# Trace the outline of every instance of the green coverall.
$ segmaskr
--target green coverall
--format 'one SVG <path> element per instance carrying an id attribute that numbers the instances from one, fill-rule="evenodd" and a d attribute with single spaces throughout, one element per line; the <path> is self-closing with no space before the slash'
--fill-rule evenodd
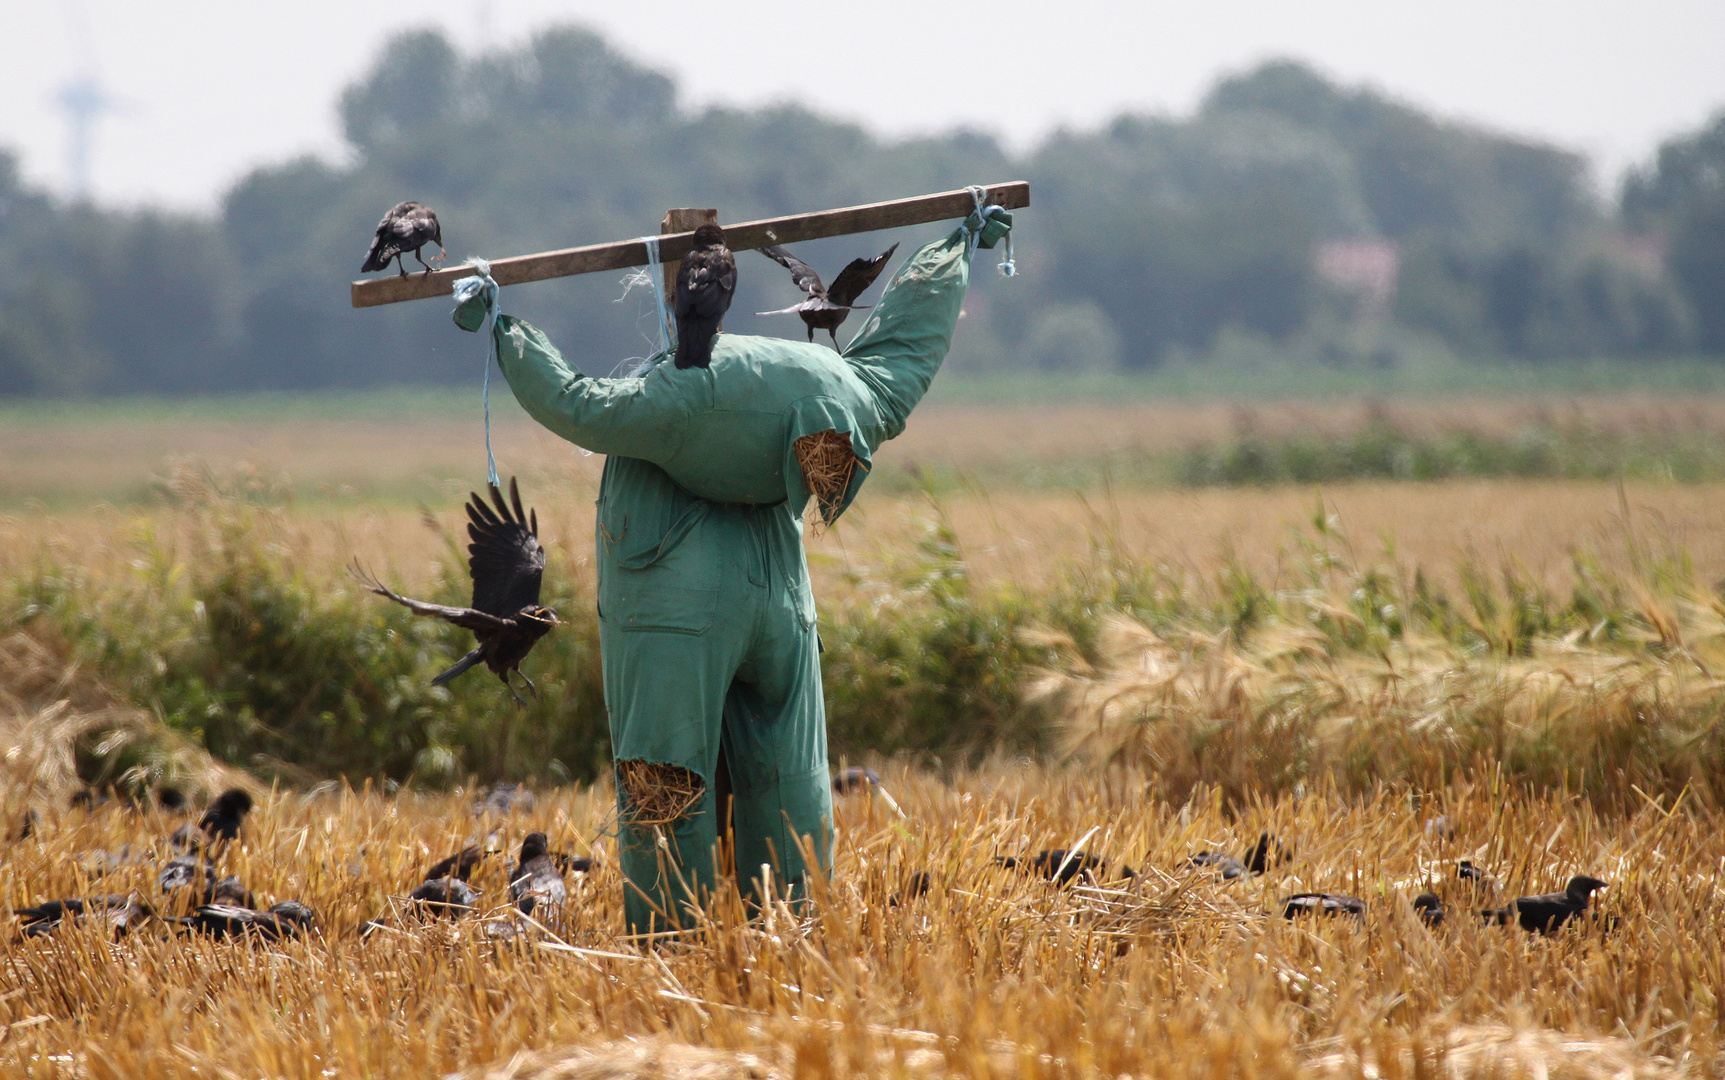
<path id="1" fill-rule="evenodd" d="M 619 784 L 619 846 L 631 933 L 690 925 L 686 904 L 701 902 L 714 889 L 721 752 L 732 792 L 738 884 L 761 881 L 769 865 L 775 895 L 800 895 L 806 872 L 803 845 L 824 862 L 831 858 L 831 802 L 815 608 L 802 541 L 802 512 L 809 496 L 791 449 L 796 438 L 830 429 L 847 434 L 861 463 L 842 502 L 848 506 L 879 443 L 899 435 L 947 352 L 968 284 L 969 260 L 962 229 L 916 253 L 899 271 L 842 358 L 824 346 L 779 339 L 720 334 L 709 369 L 680 370 L 662 363 L 640 378 L 591 379 L 569 368 L 542 334 L 521 320 L 500 316 L 494 333 L 504 374 L 524 410 L 555 434 L 608 456 L 598 502 L 596 541 L 603 678 L 615 758 L 678 765 L 699 775 L 706 789 L 699 803 L 671 826 L 635 826 L 627 794 Z"/>

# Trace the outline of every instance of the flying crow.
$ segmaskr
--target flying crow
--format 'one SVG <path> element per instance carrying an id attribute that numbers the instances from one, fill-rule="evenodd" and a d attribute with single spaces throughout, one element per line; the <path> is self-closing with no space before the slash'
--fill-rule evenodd
<path id="1" fill-rule="evenodd" d="M 1577 875 L 1571 879 L 1563 892 L 1521 897 L 1502 908 L 1482 912 L 1482 916 L 1489 922 L 1504 925 L 1515 919 L 1522 928 L 1531 932 L 1549 933 L 1559 928 L 1571 919 L 1578 918 L 1587 910 L 1592 892 L 1605 887 L 1607 883 L 1587 875 Z"/>
<path id="2" fill-rule="evenodd" d="M 370 591 L 404 605 L 416 614 L 439 617 L 473 632 L 479 645 L 431 681 L 440 687 L 482 662 L 504 682 L 519 705 L 526 705 L 510 680 L 535 643 L 559 623 L 555 610 L 538 602 L 546 556 L 537 539 L 536 512 L 524 511 L 515 479 L 511 478 L 508 504 L 495 484 L 488 487 L 494 508 L 475 493 L 468 504 L 469 566 L 473 583 L 472 606 L 465 608 L 432 604 L 406 598 L 383 586 L 355 563 L 349 570 L 353 577 Z M 524 673 L 520 675 L 530 691 L 537 697 L 536 687 Z"/>
<path id="3" fill-rule="evenodd" d="M 896 249 L 895 245 L 874 259 L 857 258 L 851 261 L 839 274 L 830 287 L 823 285 L 818 273 L 779 245 L 759 249 L 761 253 L 791 270 L 793 283 L 808 295 L 808 299 L 797 305 L 779 310 L 757 313 L 763 315 L 797 313 L 808 329 L 808 339 L 811 343 L 816 330 L 827 330 L 837 350 L 836 330 L 845 320 L 851 310 L 868 306 L 855 304 L 855 300 L 873 284 Z"/>
<path id="4" fill-rule="evenodd" d="M 566 886 L 548 850 L 546 835 L 542 832 L 534 832 L 527 835 L 520 849 L 518 864 L 511 876 L 510 887 L 511 898 L 523 914 L 531 914 L 540 904 L 558 908 L 567 900 Z"/>
<path id="5" fill-rule="evenodd" d="M 386 213 L 377 228 L 361 273 L 385 270 L 392 260 L 396 261 L 402 277 L 408 276 L 404 264 L 404 254 L 413 253 L 427 274 L 431 269 L 419 253 L 427 243 L 436 243 L 444 254 L 439 221 L 434 212 L 422 203 L 410 200 L 398 204 Z"/>
<path id="6" fill-rule="evenodd" d="M 733 255 L 726 246 L 723 230 L 715 224 L 703 224 L 694 231 L 692 248 L 682 259 L 677 273 L 673 305 L 678 337 L 675 358 L 675 368 L 709 367 L 713 340 L 732 301 L 736 283 L 736 267 Z"/>

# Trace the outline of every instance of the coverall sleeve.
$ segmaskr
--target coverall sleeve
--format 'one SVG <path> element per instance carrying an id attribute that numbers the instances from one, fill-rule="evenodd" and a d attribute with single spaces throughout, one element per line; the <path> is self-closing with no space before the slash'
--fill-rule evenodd
<path id="1" fill-rule="evenodd" d="M 570 368 L 542 331 L 523 321 L 504 314 L 497 319 L 494 331 L 500 366 L 516 398 L 530 416 L 557 435 L 595 453 L 633 457 L 661 464 L 671 458 L 683 443 L 691 409 L 679 389 L 666 379 L 653 377 L 657 369 L 645 378 L 594 379 Z"/>
<path id="2" fill-rule="evenodd" d="M 950 346 L 968 288 L 969 264 L 963 230 L 956 230 L 944 239 L 928 245 L 912 256 L 894 277 L 859 334 L 845 349 L 845 358 L 873 392 L 885 439 L 895 438 L 904 431 L 910 412 L 927 391 Z"/>

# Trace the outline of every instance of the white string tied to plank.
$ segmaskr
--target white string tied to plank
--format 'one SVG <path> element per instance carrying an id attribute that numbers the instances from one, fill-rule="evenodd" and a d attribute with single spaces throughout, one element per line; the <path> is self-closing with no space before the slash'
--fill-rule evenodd
<path id="1" fill-rule="evenodd" d="M 651 369 L 656 359 L 670 355 L 675 345 L 675 329 L 665 301 L 659 246 L 661 236 L 648 234 L 640 238 L 646 249 L 647 267 L 623 278 L 624 292 L 616 301 L 621 302 L 638 286 L 647 286 L 654 296 L 660 348 L 655 355 L 646 358 L 628 373 L 629 377 L 641 376 Z"/>
<path id="2" fill-rule="evenodd" d="M 966 232 L 966 247 L 967 257 L 973 256 L 982 232 L 987 226 L 990 215 L 997 211 L 1005 214 L 1005 208 L 997 203 L 985 203 L 988 193 L 984 186 L 970 184 L 967 188 L 976 206 L 972 216 L 978 221 L 973 229 L 970 225 L 970 217 L 960 226 Z M 1004 257 L 998 266 L 999 272 L 1006 277 L 1016 276 L 1016 266 L 1013 254 L 1012 233 L 1008 230 L 1005 235 Z"/>
<path id="3" fill-rule="evenodd" d="M 499 477 L 492 446 L 489 406 L 489 376 L 492 364 L 498 362 L 494 330 L 499 311 L 500 287 L 491 276 L 489 260 L 471 256 L 468 261 L 475 271 L 473 276 L 461 278 L 454 283 L 453 292 L 458 307 L 476 295 L 482 293 L 486 316 L 484 327 L 487 347 L 482 387 L 482 398 L 484 414 L 484 431 L 489 483 L 499 485 Z"/>

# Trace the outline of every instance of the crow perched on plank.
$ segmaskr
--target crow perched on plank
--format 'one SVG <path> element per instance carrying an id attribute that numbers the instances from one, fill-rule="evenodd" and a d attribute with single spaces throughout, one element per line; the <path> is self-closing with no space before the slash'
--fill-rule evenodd
<path id="1" fill-rule="evenodd" d="M 1486 921 L 1505 926 L 1514 918 L 1524 930 L 1545 934 L 1553 932 L 1572 919 L 1578 919 L 1586 912 L 1593 891 L 1606 887 L 1607 883 L 1587 875 L 1573 876 L 1563 892 L 1520 897 L 1500 909 L 1490 910 L 1480 913 Z"/>
<path id="2" fill-rule="evenodd" d="M 526 835 L 520 850 L 518 864 L 511 876 L 510 887 L 511 898 L 523 914 L 530 914 L 540 905 L 559 907 L 568 899 L 566 886 L 549 853 L 546 834 L 537 831 Z"/>
<path id="3" fill-rule="evenodd" d="M 733 255 L 726 246 L 723 230 L 715 224 L 703 224 L 694 231 L 692 249 L 682 258 L 676 277 L 673 307 L 678 336 L 675 358 L 676 369 L 710 366 L 713 339 L 733 298 L 736 282 L 736 267 Z"/>
<path id="4" fill-rule="evenodd" d="M 431 269 L 419 253 L 427 243 L 437 243 L 441 253 L 446 254 L 441 237 L 440 225 L 434 212 L 422 203 L 410 200 L 399 203 L 385 214 L 377 228 L 361 272 L 385 270 L 392 260 L 396 261 L 402 277 L 409 276 L 404 266 L 405 253 L 413 253 L 427 275 Z"/>
<path id="5" fill-rule="evenodd" d="M 431 681 L 440 687 L 482 662 L 506 684 L 519 706 L 526 704 L 510 680 L 537 640 L 559 623 L 555 610 L 538 602 L 546 556 L 538 541 L 536 512 L 524 511 L 515 479 L 510 479 L 508 504 L 495 484 L 488 486 L 493 506 L 474 493 L 468 504 L 469 566 L 474 585 L 472 607 L 464 608 L 432 604 L 403 597 L 379 583 L 355 562 L 348 572 L 368 590 L 406 606 L 416 614 L 439 617 L 474 632 L 479 645 Z M 535 684 L 522 672 L 527 688 L 537 697 Z"/>
<path id="6" fill-rule="evenodd" d="M 797 313 L 807 328 L 810 343 L 817 329 L 827 330 L 837 350 L 836 330 L 845 320 L 851 310 L 868 306 L 855 304 L 855 300 L 873 284 L 896 249 L 895 245 L 874 259 L 854 258 L 838 275 L 830 286 L 824 286 L 817 272 L 781 246 L 762 247 L 759 252 L 791 270 L 793 283 L 808 295 L 808 300 L 792 307 L 756 314 L 765 315 Z"/>

